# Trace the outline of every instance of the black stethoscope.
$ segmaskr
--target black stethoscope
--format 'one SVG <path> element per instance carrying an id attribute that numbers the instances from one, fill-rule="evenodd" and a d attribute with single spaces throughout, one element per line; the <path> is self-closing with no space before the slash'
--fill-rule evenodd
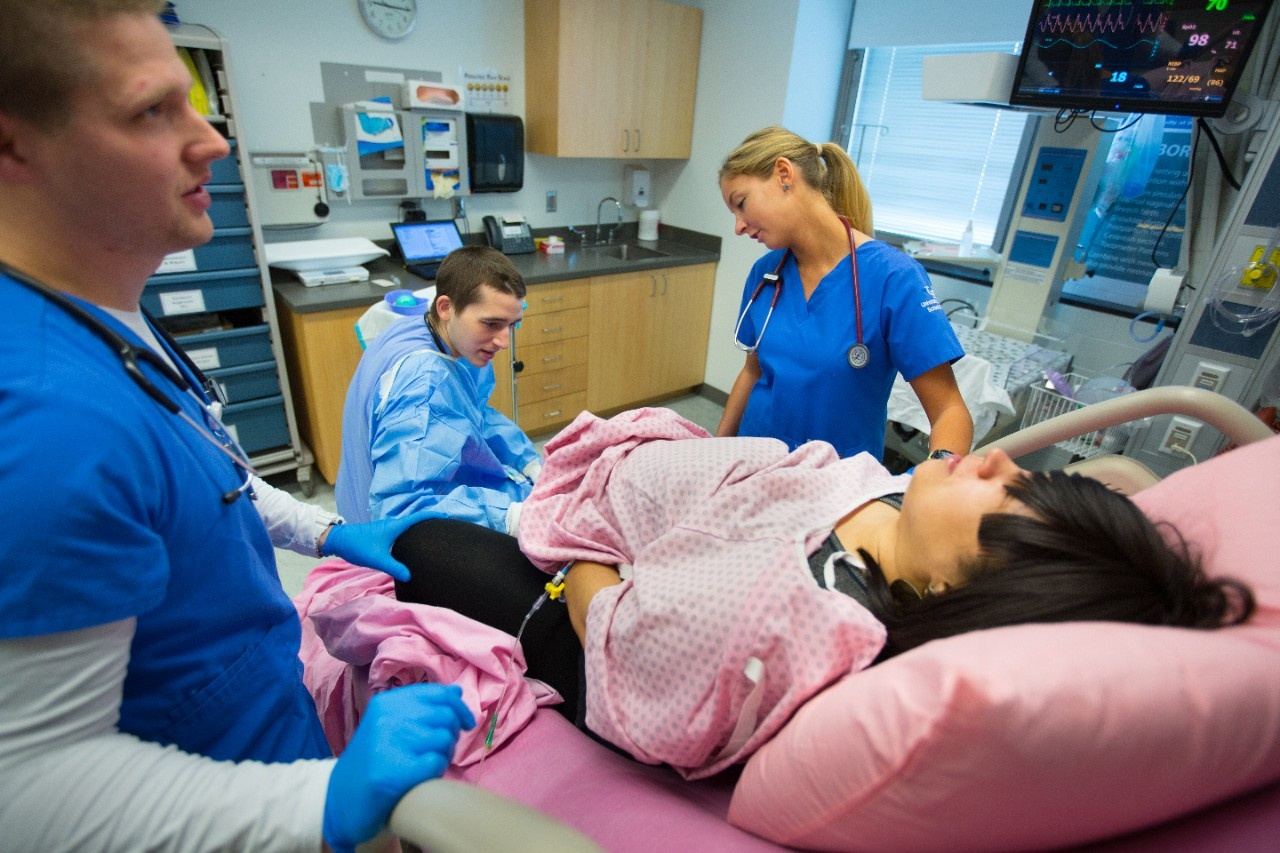
<path id="1" fill-rule="evenodd" d="M 759 347 L 779 298 L 782 285 L 782 271 L 792 252 L 788 248 L 773 272 L 765 274 L 757 285 L 742 312 L 734 331 L 734 346 L 745 353 L 755 353 Z M 839 217 L 849 236 L 852 280 L 854 299 L 856 330 L 856 341 L 847 351 L 847 361 L 852 368 L 861 369 L 869 363 L 870 355 L 868 347 L 864 344 L 858 268 L 855 243 L 852 226 L 846 218 Z M 746 344 L 741 341 L 740 334 L 741 324 L 766 285 L 772 285 L 774 290 L 765 319 L 754 344 Z"/>
<path id="2" fill-rule="evenodd" d="M 15 281 L 38 293 L 61 309 L 94 334 L 115 352 L 129 378 L 152 400 L 193 427 L 201 437 L 229 457 L 235 466 L 244 472 L 244 483 L 222 494 L 222 503 L 231 504 L 243 494 L 256 499 L 252 486 L 252 478 L 256 473 L 243 450 L 222 423 L 218 414 L 224 401 L 218 384 L 207 377 L 160 324 L 148 321 L 150 326 L 176 355 L 202 386 L 203 395 L 195 393 L 190 382 L 159 355 L 148 348 L 135 346 L 78 304 L 57 291 L 1 262 L 0 271 Z M 204 413 L 207 426 L 201 425 L 146 377 L 138 362 L 145 362 L 198 403 Z"/>

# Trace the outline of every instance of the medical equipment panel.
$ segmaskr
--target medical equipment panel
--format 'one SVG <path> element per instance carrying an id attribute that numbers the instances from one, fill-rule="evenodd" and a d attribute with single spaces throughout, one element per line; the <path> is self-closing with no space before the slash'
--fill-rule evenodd
<path id="1" fill-rule="evenodd" d="M 993 279 L 992 293 L 988 303 L 986 328 L 995 333 L 1028 341 L 1034 340 L 1042 315 L 1058 301 L 1068 268 L 1073 262 L 1074 239 L 1083 218 L 1082 193 L 1096 183 L 1094 170 L 1106 157 L 1099 158 L 1097 151 L 1100 133 L 1087 122 L 1076 122 L 1057 128 L 1055 122 L 1042 120 L 1037 123 L 1030 166 L 1016 202 L 1004 258 Z"/>
<path id="2" fill-rule="evenodd" d="M 1280 316 L 1280 287 L 1277 283 L 1280 232 L 1280 123 L 1274 122 L 1259 146 L 1259 153 L 1241 183 L 1241 189 L 1206 267 L 1192 271 L 1192 298 L 1157 377 L 1156 384 L 1212 387 L 1214 391 L 1255 410 L 1279 402 L 1280 343 L 1276 332 Z M 1212 454 L 1224 444 L 1222 437 L 1214 430 L 1198 430 L 1183 447 L 1170 448 L 1167 438 L 1173 431 L 1168 417 L 1156 419 L 1151 428 L 1132 438 L 1125 452 L 1162 474 Z"/>
<path id="3" fill-rule="evenodd" d="M 249 158 L 258 191 L 258 211 L 264 226 L 298 225 L 317 224 L 326 220 L 329 214 L 328 196 L 321 163 L 309 153 L 300 152 L 250 153 Z"/>
<path id="4" fill-rule="evenodd" d="M 1110 0 L 1036 0 L 1031 12 L 1009 104 L 1063 110 L 1092 110 L 1214 116 L 1223 115 L 1235 90 L 1272 0 L 1133 0 L 1121 4 Z"/>

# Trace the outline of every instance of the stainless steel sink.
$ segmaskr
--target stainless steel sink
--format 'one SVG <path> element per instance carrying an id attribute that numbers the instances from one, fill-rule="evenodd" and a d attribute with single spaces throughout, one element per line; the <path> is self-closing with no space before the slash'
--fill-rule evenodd
<path id="1" fill-rule="evenodd" d="M 635 261 L 667 257 L 669 253 L 633 244 L 616 244 L 618 245 L 585 246 L 579 250 L 597 255 L 601 255 L 624 261 Z"/>

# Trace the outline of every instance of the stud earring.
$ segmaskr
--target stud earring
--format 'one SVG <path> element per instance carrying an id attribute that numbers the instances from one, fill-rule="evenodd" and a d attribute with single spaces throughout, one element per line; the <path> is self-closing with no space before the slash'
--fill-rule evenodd
<path id="1" fill-rule="evenodd" d="M 786 192 L 790 191 L 792 185 L 784 183 L 782 187 L 785 193 Z"/>

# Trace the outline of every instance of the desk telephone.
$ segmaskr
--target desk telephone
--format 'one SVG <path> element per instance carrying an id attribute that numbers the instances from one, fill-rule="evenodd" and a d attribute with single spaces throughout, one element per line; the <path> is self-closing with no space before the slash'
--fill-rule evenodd
<path id="1" fill-rule="evenodd" d="M 499 248 L 504 254 L 521 254 L 535 252 L 535 246 L 529 225 L 523 218 L 503 218 L 500 224 L 495 216 L 484 216 L 483 220 L 487 241 L 491 247 Z"/>

